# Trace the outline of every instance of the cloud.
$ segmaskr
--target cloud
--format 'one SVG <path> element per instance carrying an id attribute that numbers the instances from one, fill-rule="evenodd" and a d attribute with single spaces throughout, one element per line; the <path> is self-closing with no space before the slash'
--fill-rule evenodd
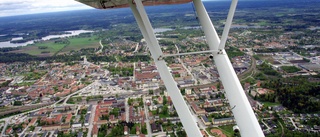
<path id="1" fill-rule="evenodd" d="M 73 0 L 1 0 L 0 3 L 0 17 L 6 16 L 21 15 L 25 14 L 42 13 L 46 12 L 63 11 L 72 10 L 83 9 L 87 9 L 91 8 L 87 6 Z"/>

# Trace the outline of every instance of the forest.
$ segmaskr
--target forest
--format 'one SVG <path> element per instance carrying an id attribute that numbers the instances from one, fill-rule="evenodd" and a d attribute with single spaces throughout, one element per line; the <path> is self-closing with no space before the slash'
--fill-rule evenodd
<path id="1" fill-rule="evenodd" d="M 307 77 L 299 76 L 295 77 L 293 77 L 289 79 L 288 78 L 274 79 L 263 82 L 261 86 L 264 88 L 272 89 L 275 93 L 269 93 L 261 96 L 257 98 L 261 100 L 263 101 L 274 102 L 278 102 L 282 104 L 284 106 L 296 113 L 310 113 L 319 112 L 320 110 L 320 88 L 319 83 L 313 83 L 309 82 Z"/>

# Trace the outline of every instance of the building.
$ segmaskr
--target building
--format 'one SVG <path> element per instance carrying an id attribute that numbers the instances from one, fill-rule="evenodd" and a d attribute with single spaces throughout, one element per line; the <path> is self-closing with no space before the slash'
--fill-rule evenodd
<path id="1" fill-rule="evenodd" d="M 73 125 L 72 123 L 72 128 L 81 128 L 82 126 L 82 124 L 80 123 L 74 123 Z"/>
<path id="2" fill-rule="evenodd" d="M 153 133 L 161 131 L 161 129 L 160 125 L 156 124 L 157 123 L 152 123 L 151 125 L 151 129 Z"/>
<path id="3" fill-rule="evenodd" d="M 213 117 L 212 121 L 213 125 L 218 125 L 219 126 L 233 124 L 235 123 L 235 121 L 233 117 L 229 117 L 229 118 L 215 119 Z"/>
<path id="4" fill-rule="evenodd" d="M 207 117 L 203 115 L 201 117 L 202 122 L 207 126 L 211 125 L 211 123 Z"/>
<path id="5" fill-rule="evenodd" d="M 89 126 L 90 120 L 89 122 L 90 118 L 90 113 L 87 113 L 85 117 L 85 121 L 84 124 L 85 126 Z"/>
<path id="6" fill-rule="evenodd" d="M 186 88 L 185 91 L 187 95 L 193 94 L 192 93 L 192 89 L 190 88 Z"/>
<path id="7" fill-rule="evenodd" d="M 124 135 L 128 135 L 128 127 L 126 126 L 124 126 Z"/>
<path id="8" fill-rule="evenodd" d="M 199 106 L 193 102 L 192 101 L 191 106 L 193 110 L 197 115 L 201 114 L 205 114 L 206 113 L 204 109 L 199 108 Z"/>

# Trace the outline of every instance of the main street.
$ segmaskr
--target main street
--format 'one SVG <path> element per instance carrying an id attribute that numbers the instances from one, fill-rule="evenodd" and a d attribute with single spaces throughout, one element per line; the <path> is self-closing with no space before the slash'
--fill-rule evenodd
<path id="1" fill-rule="evenodd" d="M 98 81 L 94 81 L 94 82 L 90 84 L 86 87 L 79 90 L 73 93 L 68 95 L 67 97 L 66 95 L 64 102 L 63 101 L 63 106 L 67 104 L 67 102 L 71 96 L 73 96 L 86 90 L 88 90 L 88 89 L 98 83 L 96 82 Z"/>
<path id="2" fill-rule="evenodd" d="M 93 130 L 94 121 L 95 113 L 97 105 L 92 105 L 90 117 L 88 131 L 87 137 L 90 137 L 91 136 L 92 128 Z"/>
<path id="3" fill-rule="evenodd" d="M 198 83 L 197 79 L 193 76 L 193 75 L 190 70 L 186 67 L 180 57 L 180 56 L 177 58 L 183 67 L 188 73 L 192 78 L 196 86 Z M 181 53 L 179 51 L 179 50 L 178 46 L 175 44 L 175 47 L 177 51 L 177 54 Z"/>
<path id="4" fill-rule="evenodd" d="M 148 137 L 151 137 L 152 136 L 152 132 L 150 124 L 149 116 L 148 107 L 146 104 L 147 99 L 146 96 L 143 96 L 144 108 L 146 121 L 145 119 L 146 128 L 147 126 Z"/>

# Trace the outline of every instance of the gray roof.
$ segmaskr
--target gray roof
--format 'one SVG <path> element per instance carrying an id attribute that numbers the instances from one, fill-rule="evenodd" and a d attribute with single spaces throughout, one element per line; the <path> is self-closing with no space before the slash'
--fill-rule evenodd
<path id="1" fill-rule="evenodd" d="M 80 131 L 77 135 L 77 137 L 83 137 L 83 133 L 81 132 Z"/>
<path id="2" fill-rule="evenodd" d="M 201 116 L 204 121 L 206 122 L 210 122 L 206 116 Z"/>
<path id="3" fill-rule="evenodd" d="M 232 117 L 228 117 L 230 118 L 223 118 L 219 119 L 215 119 L 213 120 L 217 122 L 220 121 L 225 121 L 234 120 L 234 118 Z"/>
<path id="4" fill-rule="evenodd" d="M 90 118 L 90 114 L 86 114 L 85 121 L 85 123 L 88 123 Z"/>

